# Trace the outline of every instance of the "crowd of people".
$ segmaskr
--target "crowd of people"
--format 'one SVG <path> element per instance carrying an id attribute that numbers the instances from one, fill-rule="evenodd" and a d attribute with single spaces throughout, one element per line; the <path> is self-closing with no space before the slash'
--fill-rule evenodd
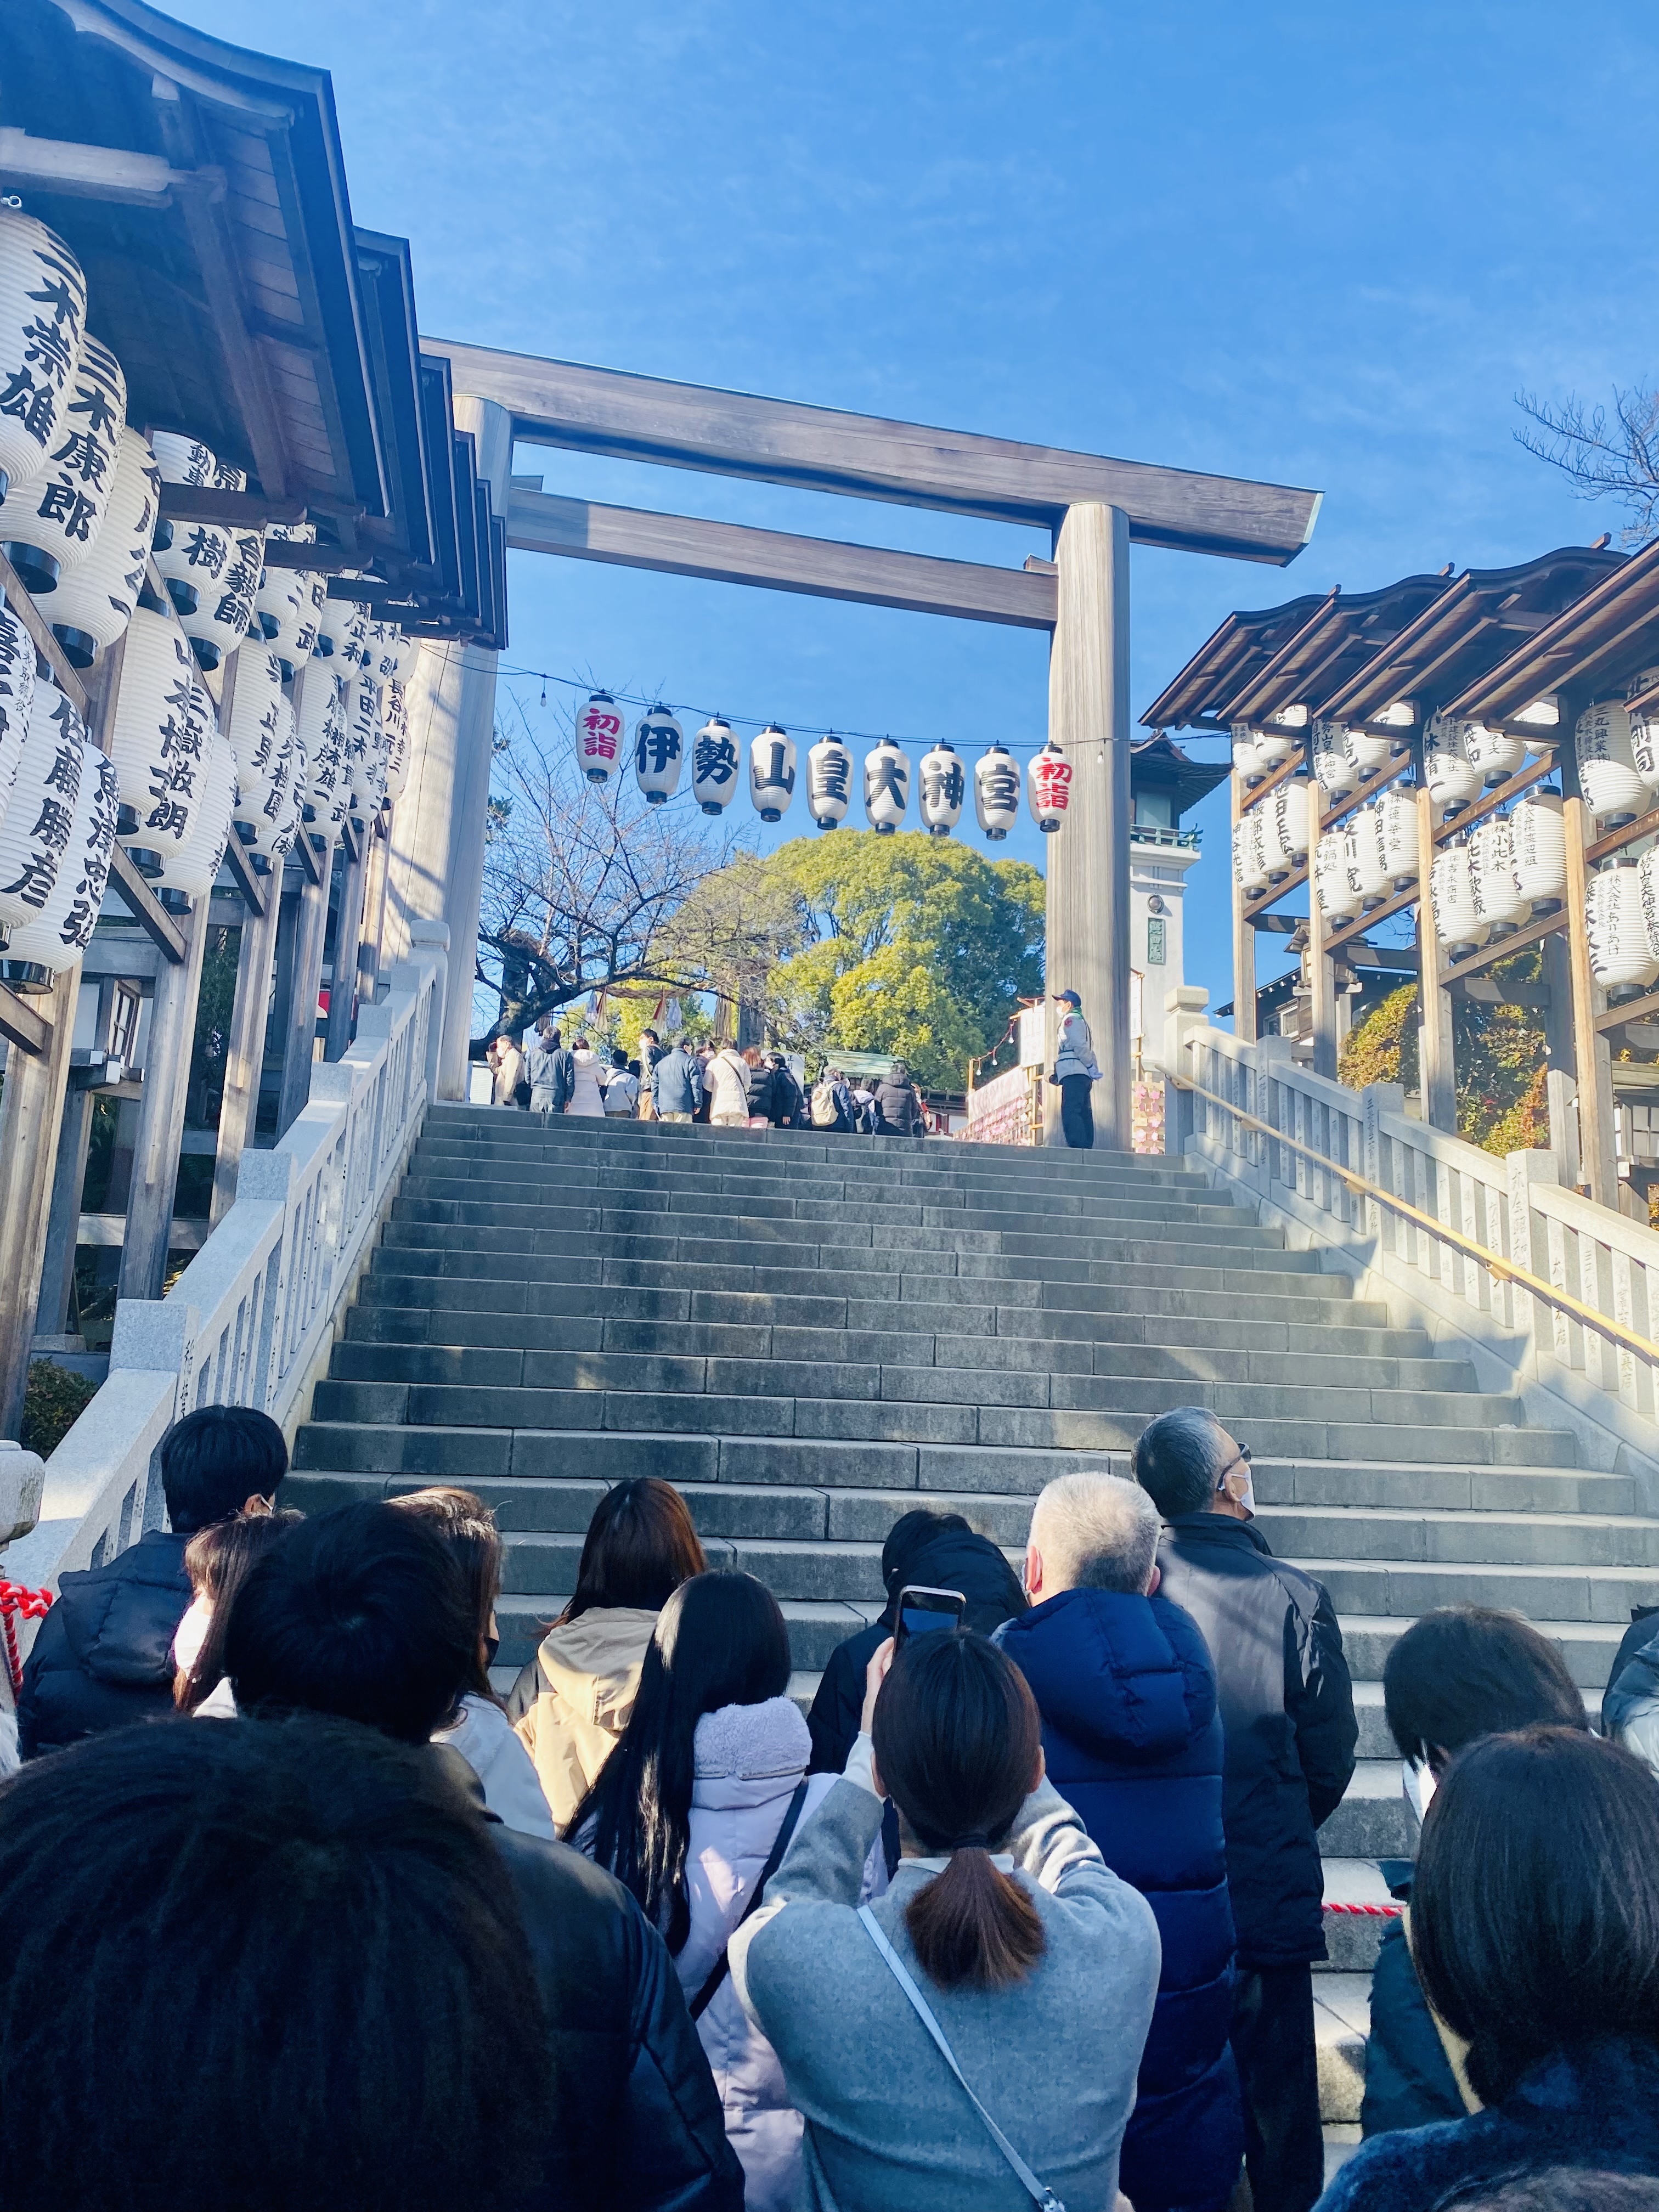
<path id="1" fill-rule="evenodd" d="M 811 1128 L 823 1133 L 922 1136 L 928 1129 L 927 1111 L 904 1060 L 897 1060 L 875 1081 L 852 1080 L 836 1065 L 826 1064 L 815 1081 L 804 1085 L 782 1052 L 675 1036 L 665 1043 L 652 1028 L 642 1030 L 638 1056 L 632 1059 L 620 1048 L 597 1048 L 585 1033 L 565 1047 L 561 1030 L 544 1018 L 521 1047 L 507 1037 L 496 1038 L 487 1049 L 493 1103 L 547 1116 L 557 1114 L 747 1127 Z"/>
<path id="2" fill-rule="evenodd" d="M 170 1525 L 63 1584 L 30 1651 L 18 1715 L 22 1768 L 0 1787 L 0 2204 L 272 2208 L 641 2208 L 643 2212 L 1010 2212 L 1019 2205 L 1133 2212 L 1652 2212 L 1659 2185 L 1659 1780 L 1645 1757 L 1595 1734 L 1557 1648 L 1513 1614 L 1455 1607 L 1426 1614 L 1393 1644 L 1383 1691 L 1421 1848 L 1376 1971 L 1362 2147 L 1324 2190 L 1310 1968 L 1323 1954 L 1317 1832 L 1352 1777 L 1358 1732 L 1340 1631 L 1320 1583 L 1273 1556 L 1255 1522 L 1249 1451 L 1197 1408 L 1153 1420 L 1125 1478 L 1085 1469 L 1057 1477 L 1034 1503 L 1021 1571 L 962 1515 L 917 1507 L 890 1528 L 882 1553 L 884 1609 L 834 1652 L 803 1717 L 781 1607 L 751 1575 L 710 1568 L 684 1497 L 651 1476 L 608 1488 L 586 1532 L 574 1595 L 504 1695 L 492 1677 L 504 1547 L 493 1516 L 471 1492 L 441 1485 L 301 1517 L 275 1504 L 287 1460 L 280 1431 L 258 1412 L 215 1407 L 179 1422 L 159 1453 Z M 1659 1656 L 1646 1620 L 1615 1667 L 1608 1707 L 1638 1725 Z"/>

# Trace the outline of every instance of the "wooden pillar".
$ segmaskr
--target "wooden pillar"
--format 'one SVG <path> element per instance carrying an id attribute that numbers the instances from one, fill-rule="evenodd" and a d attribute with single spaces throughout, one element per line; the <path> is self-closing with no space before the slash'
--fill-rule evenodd
<path id="1" fill-rule="evenodd" d="M 1340 1036 L 1333 960 L 1325 949 L 1327 929 L 1316 892 L 1316 857 L 1325 799 L 1316 776 L 1310 781 L 1309 922 L 1307 957 L 1314 1073 L 1331 1080 L 1336 1080 Z"/>
<path id="2" fill-rule="evenodd" d="M 1047 842 L 1047 991 L 1077 990 L 1091 1030 L 1103 1078 L 1093 1086 L 1097 1143 L 1103 1149 L 1132 1150 L 1130 1001 L 1129 564 L 1127 517 L 1121 510 L 1093 501 L 1070 507 L 1056 537 L 1057 611 L 1049 672 L 1049 734 L 1073 767 L 1064 826 Z M 1046 1142 L 1061 1143 L 1058 1090 L 1048 1085 Z"/>
<path id="3" fill-rule="evenodd" d="M 1566 861 L 1566 914 L 1579 1122 L 1581 1167 L 1591 1199 L 1613 1209 L 1619 1204 L 1609 1043 L 1595 1028 L 1596 1018 L 1604 1009 L 1604 996 L 1595 983 L 1590 962 L 1586 913 L 1588 874 L 1584 847 L 1591 839 L 1584 802 L 1577 794 L 1563 798 L 1563 816 Z"/>
<path id="4" fill-rule="evenodd" d="M 78 968 L 60 973 L 51 993 L 34 999 L 33 1006 L 52 1027 L 46 1051 L 33 1055 L 14 1044 L 8 1054 L 3 1089 L 0 1092 L 0 1188 L 6 1200 L 0 1209 L 0 1436 L 15 1439 L 19 1435 L 38 1310 L 55 1163 L 67 1082 L 80 972 Z"/>
<path id="5" fill-rule="evenodd" d="M 1233 973 L 1234 1035 L 1242 1041 L 1257 1041 L 1255 933 L 1245 918 L 1245 896 L 1230 852 L 1233 927 Z M 1231 776 L 1231 820 L 1235 831 L 1243 816 L 1247 793 L 1242 778 L 1235 769 Z"/>
<path id="6" fill-rule="evenodd" d="M 182 926 L 186 953 L 183 963 L 159 963 L 143 1066 L 143 1090 L 126 1213 L 118 1292 L 121 1298 L 156 1299 L 162 1294 L 175 1194 L 201 975 L 209 925 L 210 898 L 197 898 Z"/>
<path id="7" fill-rule="evenodd" d="M 1456 1127 L 1455 1073 L 1450 996 L 1440 981 L 1445 961 L 1434 924 L 1430 878 L 1435 854 L 1436 810 L 1425 781 L 1418 786 L 1419 873 L 1418 934 L 1419 964 L 1419 1078 L 1424 1119 L 1429 1125 L 1455 1135 Z"/>
<path id="8" fill-rule="evenodd" d="M 358 834 L 356 856 L 343 845 L 336 923 L 335 948 L 324 1058 L 332 1062 L 339 1060 L 349 1046 L 355 1030 L 356 1006 L 361 964 L 360 945 L 373 827 L 373 822 L 365 822 Z"/>
<path id="9" fill-rule="evenodd" d="M 317 1014 L 334 851 L 331 842 L 317 857 L 322 880 L 314 884 L 307 872 L 300 895 L 285 1032 L 283 1040 L 283 1068 L 276 1127 L 279 1139 L 291 1125 L 308 1099 L 314 1052 Z"/>
<path id="10" fill-rule="evenodd" d="M 66 1094 L 54 1168 L 37 1322 L 38 1334 L 60 1334 L 66 1329 L 73 1283 L 80 1212 L 88 1149 L 94 1099 L 90 1088 L 73 1084 L 72 1076 Z M 107 1047 L 116 985 L 113 975 L 97 978 L 98 1006 L 92 1048 L 96 1052 Z"/>
<path id="11" fill-rule="evenodd" d="M 241 931 L 234 998 L 227 1052 L 210 1207 L 210 1224 L 216 1224 L 234 1200 L 241 1156 L 254 1133 L 270 1006 L 273 965 L 281 902 L 281 866 L 260 880 L 264 900 L 264 913 L 246 915 Z"/>
<path id="12" fill-rule="evenodd" d="M 391 849 L 390 824 L 385 817 L 370 838 L 362 923 L 360 941 L 360 987 L 366 1000 L 372 996 L 383 965 L 382 949 L 386 920 L 388 863 Z"/>

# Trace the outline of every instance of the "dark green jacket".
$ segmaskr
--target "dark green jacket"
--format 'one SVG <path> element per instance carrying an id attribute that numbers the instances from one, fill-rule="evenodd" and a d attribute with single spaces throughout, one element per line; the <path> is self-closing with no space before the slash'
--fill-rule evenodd
<path id="1" fill-rule="evenodd" d="M 1395 1918 L 1387 1925 L 1374 1971 L 1361 2127 L 1363 2137 L 1465 2118 L 1465 2107 L 1419 1983 L 1401 1921 Z"/>

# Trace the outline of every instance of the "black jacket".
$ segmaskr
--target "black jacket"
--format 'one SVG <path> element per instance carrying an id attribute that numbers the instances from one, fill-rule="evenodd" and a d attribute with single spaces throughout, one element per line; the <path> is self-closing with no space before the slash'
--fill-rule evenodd
<path id="1" fill-rule="evenodd" d="M 913 1086 L 908 1083 L 894 1083 L 890 1079 L 883 1081 L 875 1090 L 876 1133 L 908 1135 L 922 1133 L 925 1127 L 920 1101 Z"/>
<path id="2" fill-rule="evenodd" d="M 1462 2119 L 1467 2111 L 1419 1984 L 1401 1919 L 1392 1919 L 1384 1929 L 1372 1979 L 1361 2128 L 1363 2136 Z"/>
<path id="3" fill-rule="evenodd" d="M 743 2212 L 744 2176 L 726 2136 L 721 2104 L 665 1945 L 623 1885 L 571 1847 L 509 1830 L 486 1814 L 516 1893 L 548 2021 L 555 2084 L 554 2166 L 560 2185 L 554 2204 L 574 2212 L 613 2206 L 631 2212 Z M 438 1754 L 482 1813 L 482 1787 L 459 1754 L 444 1747 Z"/>
<path id="4" fill-rule="evenodd" d="M 769 1121 L 773 1119 L 776 1096 L 775 1071 L 763 1060 L 758 1066 L 749 1067 L 747 1077 L 749 1111 L 751 1117 L 763 1117 Z"/>
<path id="5" fill-rule="evenodd" d="M 173 1711 L 172 1642 L 192 1594 L 183 1561 L 186 1536 L 154 1529 L 102 1567 L 63 1574 L 58 1599 L 40 1625 L 25 1669 L 17 1715 L 20 1755 L 27 1759 L 89 1735 Z"/>
<path id="6" fill-rule="evenodd" d="M 812 1745 L 811 1771 L 841 1773 L 858 1734 L 865 1692 L 865 1674 L 872 1654 L 891 1633 L 898 1592 L 906 1584 L 961 1590 L 969 1600 L 966 1625 L 988 1636 L 1005 1620 L 1024 1613 L 1028 1605 L 1017 1576 L 1000 1549 L 988 1538 L 969 1531 L 949 1531 L 934 1537 L 915 1555 L 895 1565 L 888 1577 L 888 1603 L 877 1622 L 844 1640 L 830 1656 L 808 1717 Z"/>
<path id="7" fill-rule="evenodd" d="M 552 1111 L 562 1111 L 574 1092 L 574 1055 L 571 1048 L 561 1046 L 551 1050 L 549 1055 L 552 1080 Z"/>
<path id="8" fill-rule="evenodd" d="M 791 1070 L 786 1066 L 771 1069 L 772 1079 L 770 1117 L 775 1127 L 795 1127 L 800 1124 L 803 1097 Z"/>
<path id="9" fill-rule="evenodd" d="M 1275 1559 L 1255 1524 L 1206 1511 L 1177 1517 L 1167 1524 L 1158 1551 L 1164 1594 L 1193 1614 L 1213 1658 L 1226 1745 L 1224 1810 L 1229 1875 L 1241 1967 L 1268 1966 L 1324 1958 L 1322 1876 L 1316 1831 L 1339 1805 L 1353 1772 L 1358 1729 L 1340 1629 L 1327 1592 L 1313 1577 Z"/>

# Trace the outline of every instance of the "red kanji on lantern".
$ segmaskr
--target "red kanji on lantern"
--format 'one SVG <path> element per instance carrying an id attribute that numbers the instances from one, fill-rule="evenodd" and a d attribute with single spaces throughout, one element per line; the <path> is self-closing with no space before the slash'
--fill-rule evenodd
<path id="1" fill-rule="evenodd" d="M 1050 745 L 1047 745 L 1031 761 L 1028 774 L 1030 811 L 1042 832 L 1053 834 L 1057 830 L 1069 803 L 1069 788 L 1073 775 L 1073 764 Z"/>
<path id="2" fill-rule="evenodd" d="M 576 717 L 577 756 L 589 781 L 600 784 L 609 781 L 617 760 L 623 727 L 623 719 L 610 696 L 600 692 L 592 695 Z"/>

